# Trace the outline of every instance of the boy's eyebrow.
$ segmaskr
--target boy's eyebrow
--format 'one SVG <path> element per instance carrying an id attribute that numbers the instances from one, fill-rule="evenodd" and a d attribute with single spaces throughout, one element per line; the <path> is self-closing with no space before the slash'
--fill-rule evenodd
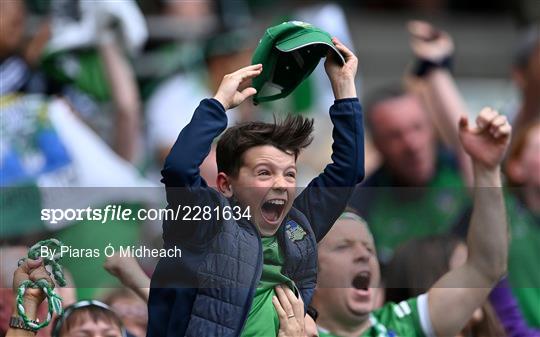
<path id="1" fill-rule="evenodd" d="M 295 164 L 293 165 L 291 165 L 286 168 L 286 170 L 291 169 L 291 168 L 295 170 L 296 172 L 297 168 Z"/>
<path id="2" fill-rule="evenodd" d="M 259 159 L 263 162 L 259 162 L 255 163 L 254 168 L 256 168 L 260 166 L 276 166 L 274 163 L 267 161 L 264 159 Z M 296 163 L 290 165 L 285 168 L 286 170 L 292 168 L 296 170 L 297 168 Z"/>
<path id="3" fill-rule="evenodd" d="M 266 162 L 262 162 L 264 163 L 256 163 L 254 167 L 254 169 L 256 169 L 260 167 L 261 166 L 268 166 L 270 165 Z"/>

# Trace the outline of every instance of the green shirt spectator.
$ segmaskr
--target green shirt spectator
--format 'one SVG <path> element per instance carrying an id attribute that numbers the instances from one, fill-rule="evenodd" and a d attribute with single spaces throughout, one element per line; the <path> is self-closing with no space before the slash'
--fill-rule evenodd
<path id="1" fill-rule="evenodd" d="M 427 306 L 427 297 L 425 294 L 415 298 L 409 299 L 398 304 L 394 303 L 388 303 L 381 308 L 371 313 L 370 317 L 371 327 L 364 331 L 360 337 L 392 337 L 396 336 L 417 337 L 424 337 L 432 335 Z M 325 330 L 319 327 L 319 337 L 340 337 Z"/>
<path id="2" fill-rule="evenodd" d="M 513 292 L 517 299 L 523 314 L 530 326 L 540 327 L 540 268 L 538 268 L 538 263 L 540 248 L 540 217 L 531 213 L 522 203 L 517 196 L 510 193 L 507 197 L 507 206 L 510 222 L 511 239 L 508 264 L 509 264 L 509 279 Z"/>
<path id="3" fill-rule="evenodd" d="M 469 204 L 469 199 L 455 161 L 450 154 L 441 150 L 437 159 L 436 173 L 426 186 L 418 187 L 403 187 L 396 183 L 385 167 L 380 168 L 357 189 L 349 201 L 349 206 L 354 209 L 370 224 L 370 228 L 377 244 L 380 261 L 384 264 L 388 262 L 392 256 L 395 248 L 400 244 L 413 238 L 448 232 L 452 226 L 456 223 Z"/>

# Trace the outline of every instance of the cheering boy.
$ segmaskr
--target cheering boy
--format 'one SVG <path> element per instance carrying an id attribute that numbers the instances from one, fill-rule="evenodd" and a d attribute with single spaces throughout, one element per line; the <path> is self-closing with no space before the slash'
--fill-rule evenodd
<path id="1" fill-rule="evenodd" d="M 276 292 L 283 296 L 281 284 L 297 292 L 308 305 L 316 284 L 317 264 L 316 243 L 321 240 L 342 212 L 353 187 L 362 180 L 364 173 L 364 149 L 362 116 L 354 82 L 358 59 L 336 38 L 331 41 L 344 57 L 345 64 L 338 62 L 335 54 L 329 52 L 324 65 L 335 95 L 335 104 L 329 109 L 333 127 L 332 163 L 296 197 L 296 160 L 301 150 L 310 144 L 313 122 L 297 115 L 275 123 L 251 122 L 226 129 L 227 123 L 226 110 L 233 108 L 257 92 L 253 87 L 239 89 L 262 72 L 262 64 L 252 65 L 225 76 L 214 98 L 202 100 L 191 121 L 181 132 L 166 161 L 162 173 L 170 209 L 200 206 L 204 210 L 201 221 L 168 220 L 164 222 L 164 247 L 168 248 L 176 245 L 182 248 L 182 258 L 161 258 L 154 274 L 150 293 L 148 336 L 185 336 L 189 337 L 212 336 L 278 336 L 279 320 L 271 300 Z M 199 174 L 199 166 L 207 155 L 214 139 L 224 131 L 217 144 L 217 191 L 209 187 Z M 296 318 L 292 308 L 285 307 L 289 319 Z"/>

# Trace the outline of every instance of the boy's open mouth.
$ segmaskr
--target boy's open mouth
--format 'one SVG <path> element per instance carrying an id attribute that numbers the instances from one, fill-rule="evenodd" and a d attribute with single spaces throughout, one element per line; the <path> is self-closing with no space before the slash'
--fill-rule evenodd
<path id="1" fill-rule="evenodd" d="M 367 291 L 369 288 L 371 275 L 369 271 L 363 271 L 355 275 L 352 281 L 352 285 L 355 289 Z"/>
<path id="2" fill-rule="evenodd" d="M 263 217 L 266 221 L 270 223 L 274 223 L 279 220 L 285 208 L 286 203 L 286 199 L 271 199 L 264 202 L 261 207 L 261 212 Z"/>

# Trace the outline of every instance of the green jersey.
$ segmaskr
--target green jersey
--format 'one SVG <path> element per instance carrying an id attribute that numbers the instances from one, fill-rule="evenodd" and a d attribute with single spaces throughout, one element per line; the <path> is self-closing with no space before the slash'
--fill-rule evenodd
<path id="1" fill-rule="evenodd" d="M 371 326 L 358 337 L 429 337 L 435 335 L 430 320 L 427 301 L 427 294 L 423 294 L 418 297 L 403 301 L 397 304 L 393 303 L 388 303 L 381 308 L 373 312 L 370 316 L 370 320 Z M 341 337 L 334 334 L 319 327 L 319 337 Z"/>
<path id="2" fill-rule="evenodd" d="M 357 188 L 349 201 L 349 206 L 357 211 L 367 222 L 376 242 L 379 259 L 382 264 L 388 263 L 392 257 L 396 247 L 403 243 L 415 238 L 425 237 L 430 235 L 446 233 L 461 218 L 462 214 L 470 204 L 470 200 L 465 189 L 459 172 L 450 159 L 440 158 L 437 167 L 436 174 L 426 186 L 420 187 L 400 187 L 385 167 L 381 168 L 365 181 L 362 186 Z"/>
<path id="3" fill-rule="evenodd" d="M 272 237 L 262 237 L 264 263 L 260 282 L 256 290 L 248 317 L 241 335 L 241 337 L 253 337 L 258 336 L 263 337 L 276 337 L 279 329 L 279 318 L 272 302 L 272 298 L 275 294 L 274 287 L 280 284 L 288 284 L 291 289 L 294 289 L 294 284 L 290 279 L 280 272 L 284 263 L 283 257 L 279 249 L 278 239 L 274 236 Z"/>
<path id="4" fill-rule="evenodd" d="M 540 217 L 534 214 L 525 207 L 515 195 L 511 194 L 506 197 L 508 214 L 510 221 L 510 225 L 511 239 L 508 262 L 508 273 L 509 281 L 512 287 L 512 292 L 516 297 L 525 318 L 529 325 L 538 328 L 540 327 L 540 270 L 539 266 L 540 252 Z"/>

